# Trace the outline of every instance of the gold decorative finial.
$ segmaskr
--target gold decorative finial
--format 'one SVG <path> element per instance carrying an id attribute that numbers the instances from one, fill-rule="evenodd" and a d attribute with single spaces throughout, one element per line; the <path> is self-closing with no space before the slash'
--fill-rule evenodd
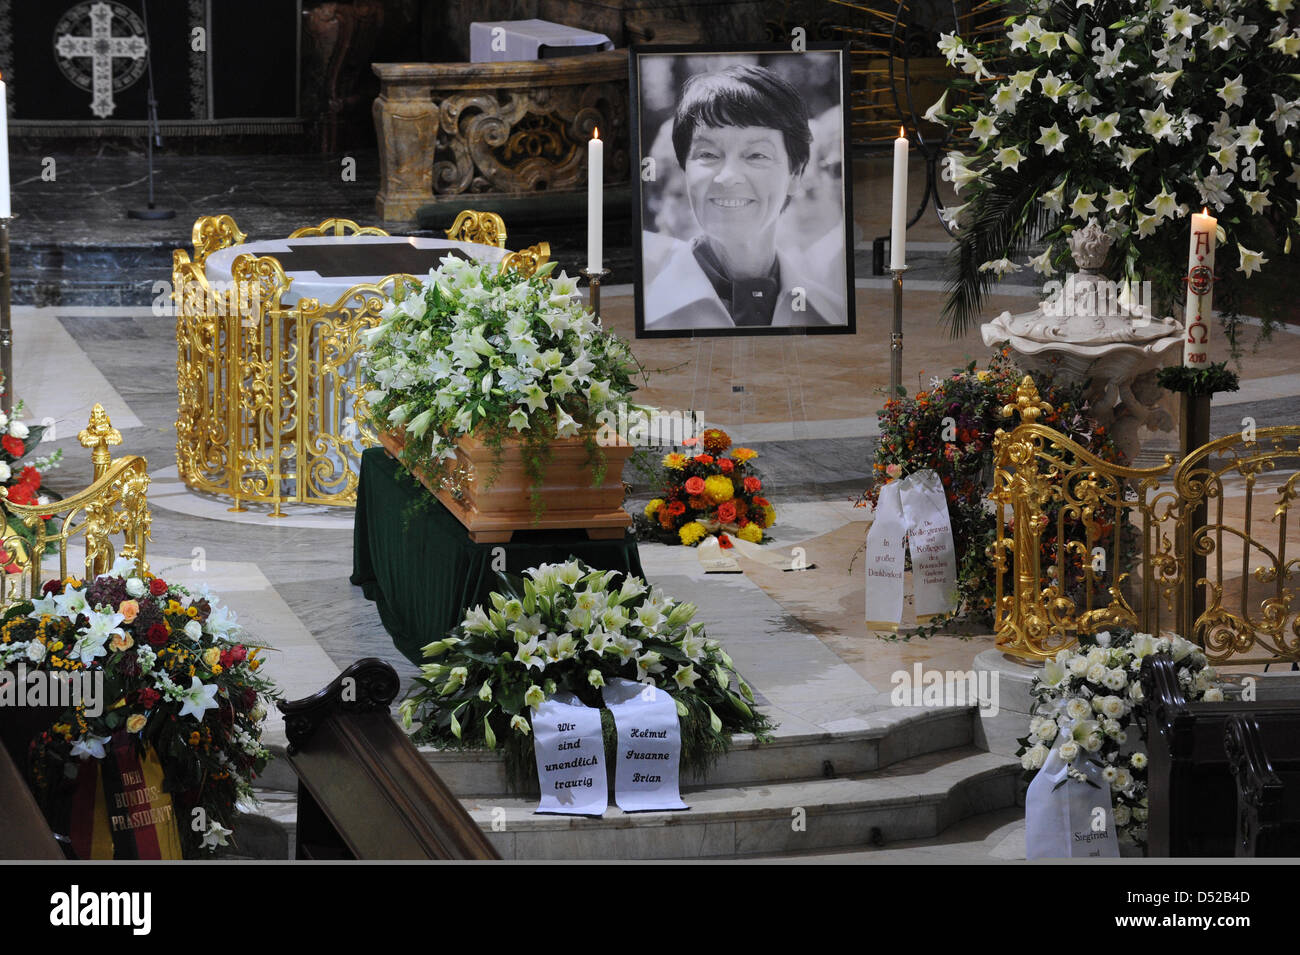
<path id="1" fill-rule="evenodd" d="M 1053 410 L 1050 404 L 1042 400 L 1030 375 L 1025 375 L 1017 387 L 1015 403 L 1003 406 L 1002 415 L 1007 418 L 1018 412 L 1023 423 L 1034 424 L 1041 415 L 1050 414 Z"/>
<path id="2" fill-rule="evenodd" d="M 81 445 L 92 450 L 93 476 L 96 481 L 108 470 L 111 460 L 110 445 L 120 445 L 122 441 L 121 433 L 113 427 L 107 413 L 101 404 L 97 403 L 93 406 L 87 428 L 80 431 L 77 436 Z"/>

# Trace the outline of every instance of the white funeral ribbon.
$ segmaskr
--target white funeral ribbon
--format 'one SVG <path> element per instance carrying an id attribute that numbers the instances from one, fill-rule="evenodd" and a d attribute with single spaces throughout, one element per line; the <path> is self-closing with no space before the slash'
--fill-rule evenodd
<path id="1" fill-rule="evenodd" d="M 1110 785 L 1102 775 L 1102 768 L 1084 754 L 1076 760 L 1076 767 L 1095 785 L 1068 778 L 1069 766 L 1059 757 L 1059 739 L 1029 786 L 1026 795 L 1026 859 L 1087 857 L 1114 858 L 1120 856 L 1114 821 Z"/>
<path id="2" fill-rule="evenodd" d="M 913 572 L 914 604 L 918 623 L 924 623 L 936 616 L 952 612 L 957 605 L 956 556 L 946 495 L 937 472 L 928 469 L 882 486 L 867 539 L 866 552 L 866 623 L 870 629 L 896 632 L 902 620 L 904 589 L 904 537 L 910 552 Z"/>
<path id="3" fill-rule="evenodd" d="M 783 571 L 809 570 L 817 567 L 814 562 L 805 560 L 797 564 L 792 553 L 774 550 L 734 536 L 733 541 L 735 549 L 741 556 Z"/>
<path id="4" fill-rule="evenodd" d="M 681 733 L 675 702 L 669 694 L 650 685 L 623 679 L 611 679 L 602 689 L 603 701 L 614 717 L 617 734 L 615 761 L 615 802 L 624 812 L 687 809 L 679 793 L 679 762 L 681 746 Z"/>
<path id="5" fill-rule="evenodd" d="M 874 520 L 868 531 L 865 562 L 866 586 L 865 614 L 867 626 L 872 629 L 896 632 L 902 618 L 904 583 L 904 544 L 905 528 L 898 481 L 882 486 L 875 510 Z"/>
<path id="6" fill-rule="evenodd" d="M 951 613 L 957 605 L 956 556 L 947 499 L 940 477 L 934 470 L 926 469 L 908 476 L 900 482 L 903 519 L 908 531 L 908 545 L 911 556 L 915 611 L 918 623 L 924 623 L 938 615 Z"/>
<path id="7" fill-rule="evenodd" d="M 582 704 L 571 694 L 557 694 L 537 707 L 532 716 L 532 727 L 540 791 L 540 801 L 536 813 L 602 816 L 608 806 L 608 789 L 600 711 Z"/>

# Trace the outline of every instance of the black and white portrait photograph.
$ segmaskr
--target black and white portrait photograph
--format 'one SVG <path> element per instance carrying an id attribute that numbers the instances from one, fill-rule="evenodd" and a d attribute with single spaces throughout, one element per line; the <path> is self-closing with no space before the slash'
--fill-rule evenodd
<path id="1" fill-rule="evenodd" d="M 845 50 L 837 46 L 804 50 L 748 51 L 660 47 L 637 48 L 631 54 L 634 154 L 639 165 L 637 212 L 640 220 L 637 298 L 637 336 L 652 337 L 830 332 L 851 333 L 855 330 L 847 209 L 851 208 L 845 149 Z"/>

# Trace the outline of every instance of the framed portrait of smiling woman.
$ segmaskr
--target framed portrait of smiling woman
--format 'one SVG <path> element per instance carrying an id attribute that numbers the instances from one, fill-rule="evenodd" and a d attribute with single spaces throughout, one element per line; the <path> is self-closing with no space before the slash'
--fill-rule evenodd
<path id="1" fill-rule="evenodd" d="M 639 167 L 635 197 L 638 232 L 636 302 L 636 337 L 855 333 L 847 106 L 848 45 L 811 44 L 803 51 L 780 48 L 633 47 L 630 52 L 633 156 Z"/>

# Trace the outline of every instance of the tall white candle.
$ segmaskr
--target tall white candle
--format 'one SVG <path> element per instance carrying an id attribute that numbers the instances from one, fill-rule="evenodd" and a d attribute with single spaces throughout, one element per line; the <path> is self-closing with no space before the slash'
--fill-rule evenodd
<path id="1" fill-rule="evenodd" d="M 1217 227 L 1217 221 L 1204 208 L 1200 214 L 1193 214 L 1189 248 L 1185 313 L 1184 366 L 1202 368 L 1209 366 L 1208 339 L 1212 322 L 1213 276 Z"/>
<path id="2" fill-rule="evenodd" d="M 7 113 L 7 95 L 5 84 L 0 79 L 0 218 L 9 218 L 11 214 L 10 183 L 8 153 Z"/>
<path id="3" fill-rule="evenodd" d="M 900 133 L 894 144 L 894 155 L 890 255 L 890 270 L 905 269 L 906 213 L 908 160 L 909 146 L 904 129 L 900 126 Z"/>
<path id="4" fill-rule="evenodd" d="M 603 223 L 603 143 L 599 138 L 598 127 L 589 142 L 588 157 L 588 272 L 592 274 L 599 273 L 602 269 Z"/>

